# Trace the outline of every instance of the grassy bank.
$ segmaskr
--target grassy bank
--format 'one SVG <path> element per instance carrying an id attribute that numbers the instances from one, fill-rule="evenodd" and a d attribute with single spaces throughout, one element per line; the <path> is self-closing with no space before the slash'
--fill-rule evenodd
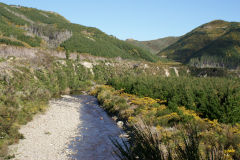
<path id="1" fill-rule="evenodd" d="M 72 91 L 79 90 L 86 90 L 87 87 L 91 85 L 90 80 L 92 79 L 92 75 L 88 69 L 84 68 L 81 64 L 76 61 L 70 60 L 56 60 L 53 58 L 45 57 L 39 64 L 30 60 L 26 60 L 8 59 L 1 61 L 1 66 L 12 66 L 5 69 L 6 73 L 2 72 L 0 80 L 0 152 L 0 157 L 6 156 L 7 152 L 7 147 L 9 144 L 16 143 L 22 136 L 18 131 L 20 125 L 25 124 L 32 119 L 32 118 L 36 113 L 43 112 L 47 107 L 49 99 L 56 97 L 61 94 L 68 94 Z"/>
<path id="2" fill-rule="evenodd" d="M 173 109 L 167 106 L 168 102 L 165 100 L 157 99 L 153 99 L 149 97 L 140 97 L 123 92 L 123 90 L 116 90 L 109 86 L 100 86 L 91 92 L 96 95 L 102 107 L 110 113 L 116 115 L 121 119 L 126 120 L 130 126 L 135 125 L 139 125 L 144 128 L 133 132 L 132 138 L 136 139 L 133 144 L 132 153 L 141 153 L 145 152 L 151 154 L 147 151 L 152 150 L 147 145 L 152 142 L 154 146 L 158 143 L 165 146 L 157 149 L 162 150 L 166 153 L 168 151 L 164 147 L 169 147 L 169 154 L 171 154 L 174 159 L 181 159 L 176 156 L 180 146 L 184 152 L 187 152 L 187 144 L 191 142 L 191 136 L 197 135 L 197 139 L 193 139 L 193 143 L 197 142 L 198 143 L 195 147 L 194 154 L 198 154 L 200 160 L 200 156 L 205 159 L 212 154 L 217 154 L 224 159 L 239 159 L 240 155 L 240 124 L 230 125 L 220 123 L 216 120 L 212 120 L 205 118 L 201 118 L 195 111 L 186 109 L 185 107 L 178 107 Z M 144 143 L 144 137 L 139 137 L 143 139 L 139 139 L 138 134 L 144 134 L 149 136 L 157 134 L 154 140 L 150 141 L 147 140 L 148 143 Z M 141 152 L 135 152 L 139 145 L 143 146 L 145 150 Z M 150 130 L 145 128 L 141 121 L 145 122 L 147 126 L 150 126 Z M 192 149 L 193 146 L 188 146 Z M 143 144 L 137 144 L 138 142 Z"/>

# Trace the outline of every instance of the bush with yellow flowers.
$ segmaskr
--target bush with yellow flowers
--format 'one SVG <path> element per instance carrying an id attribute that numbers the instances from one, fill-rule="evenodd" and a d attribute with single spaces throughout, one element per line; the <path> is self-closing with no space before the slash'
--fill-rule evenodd
<path id="1" fill-rule="evenodd" d="M 179 106 L 175 111 L 171 110 L 167 105 L 166 101 L 158 99 L 154 99 L 147 97 L 140 97 L 126 93 L 124 93 L 124 90 L 116 90 L 109 86 L 102 85 L 104 86 L 98 86 L 94 91 L 90 92 L 97 96 L 97 97 L 103 108 L 107 110 L 112 113 L 116 113 L 121 118 L 126 119 L 129 123 L 133 125 L 138 124 L 140 120 L 145 122 L 146 124 L 155 128 L 156 132 L 160 132 L 159 133 L 162 140 L 163 138 L 167 145 L 171 146 L 175 146 L 176 140 L 179 139 L 178 143 L 183 146 L 185 146 L 183 139 L 181 137 L 181 132 L 188 132 L 186 128 L 184 128 L 185 124 L 190 124 L 198 129 L 199 143 L 200 154 L 207 159 L 207 155 L 213 155 L 217 157 L 223 157 L 226 159 L 235 159 L 240 157 L 240 124 L 233 125 L 221 124 L 216 120 L 212 120 L 205 118 L 201 118 L 195 111 L 187 109 L 183 106 Z"/>

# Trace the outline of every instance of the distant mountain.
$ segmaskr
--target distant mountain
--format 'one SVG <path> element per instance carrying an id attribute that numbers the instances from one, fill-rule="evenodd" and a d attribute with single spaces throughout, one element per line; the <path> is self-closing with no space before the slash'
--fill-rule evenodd
<path id="1" fill-rule="evenodd" d="M 143 41 L 139 41 L 132 39 L 127 39 L 126 41 L 134 45 L 141 47 L 150 51 L 151 53 L 156 54 L 172 44 L 176 42 L 179 38 L 180 37 L 165 37 L 167 38 L 156 39 L 158 40 Z"/>
<path id="2" fill-rule="evenodd" d="M 36 47 L 61 50 L 70 52 L 87 53 L 98 56 L 109 57 L 119 57 L 133 59 L 142 59 L 150 61 L 155 61 L 157 58 L 148 51 L 141 48 L 120 40 L 112 36 L 106 34 L 96 28 L 83 26 L 81 25 L 71 23 L 63 17 L 56 13 L 47 11 L 38 10 L 33 8 L 29 8 L 18 6 L 11 6 L 0 3 L 0 44 L 4 44 L 17 46 L 30 47 Z"/>
<path id="3" fill-rule="evenodd" d="M 158 53 L 159 56 L 165 56 L 171 59 L 194 66 L 202 68 L 208 67 L 213 68 L 237 68 L 240 64 L 240 23 L 236 22 L 228 22 L 220 20 L 216 20 L 198 27 L 192 31 L 183 36 L 176 42 Z"/>

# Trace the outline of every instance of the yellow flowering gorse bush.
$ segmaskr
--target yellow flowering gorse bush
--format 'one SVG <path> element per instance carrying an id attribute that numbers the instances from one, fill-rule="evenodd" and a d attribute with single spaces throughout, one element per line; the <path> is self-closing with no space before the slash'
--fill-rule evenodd
<path id="1" fill-rule="evenodd" d="M 170 110 L 166 105 L 166 100 L 155 99 L 157 100 L 147 97 L 142 98 L 124 92 L 124 90 L 120 90 L 116 91 L 112 87 L 108 86 L 100 86 L 90 93 L 94 95 L 98 95 L 98 99 L 101 101 L 102 100 L 105 106 L 111 106 L 113 110 L 119 111 L 121 117 L 127 118 L 129 123 L 136 124 L 139 120 L 139 119 L 143 120 L 149 124 L 155 126 L 156 130 L 160 133 L 162 138 L 169 140 L 169 145 L 172 137 L 177 137 L 178 131 L 184 123 L 194 121 L 194 125 L 201 129 L 199 135 L 203 140 L 200 145 L 204 148 L 208 148 L 208 146 L 212 146 L 218 143 L 221 145 L 222 141 L 226 141 L 226 143 L 234 143 L 229 147 L 225 148 L 224 153 L 226 159 L 231 159 L 234 154 L 240 154 L 240 123 L 233 126 L 221 124 L 216 120 L 212 120 L 205 118 L 201 118 L 195 111 L 187 109 L 183 106 L 178 107 L 178 112 L 174 112 Z M 119 97 L 125 99 L 129 106 L 124 109 L 119 109 L 116 104 L 112 103 Z M 169 122 L 172 122 L 171 127 L 169 123 Z"/>

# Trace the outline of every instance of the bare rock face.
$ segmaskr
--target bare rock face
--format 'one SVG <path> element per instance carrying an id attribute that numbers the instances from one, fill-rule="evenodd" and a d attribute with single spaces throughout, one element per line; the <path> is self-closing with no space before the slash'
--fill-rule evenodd
<path id="1" fill-rule="evenodd" d="M 24 27 L 23 29 L 27 31 L 30 34 L 32 34 L 42 38 L 45 42 L 47 42 L 48 47 L 52 48 L 56 48 L 58 46 L 63 42 L 67 40 L 72 37 L 72 32 L 68 30 L 57 30 L 53 25 L 37 24 L 33 24 L 29 27 Z"/>
<path id="2" fill-rule="evenodd" d="M 14 46 L 0 45 L 0 57 L 3 58 L 8 58 L 6 57 L 12 56 L 22 58 L 35 58 L 36 56 L 36 52 L 37 54 L 38 50 L 34 48 L 30 48 L 20 47 Z"/>
<path id="3" fill-rule="evenodd" d="M 80 63 L 85 67 L 91 69 L 93 68 L 93 64 L 89 62 L 83 61 L 85 62 Z"/>
<path id="4" fill-rule="evenodd" d="M 53 56 L 60 58 L 66 58 L 65 53 L 64 51 L 46 50 L 41 49 L 37 48 L 30 48 L 14 46 L 4 45 L 0 45 L 0 57 L 3 58 L 8 58 L 12 56 L 12 57 L 23 58 L 31 59 L 38 58 L 41 54 L 46 53 Z"/>
<path id="5" fill-rule="evenodd" d="M 93 69 L 93 63 L 92 63 L 85 61 L 80 63 L 86 68 L 90 69 L 90 71 L 93 75 L 94 74 Z"/>
<path id="6" fill-rule="evenodd" d="M 168 69 L 164 69 L 165 72 L 165 76 L 168 77 L 170 76 L 169 70 Z"/>

